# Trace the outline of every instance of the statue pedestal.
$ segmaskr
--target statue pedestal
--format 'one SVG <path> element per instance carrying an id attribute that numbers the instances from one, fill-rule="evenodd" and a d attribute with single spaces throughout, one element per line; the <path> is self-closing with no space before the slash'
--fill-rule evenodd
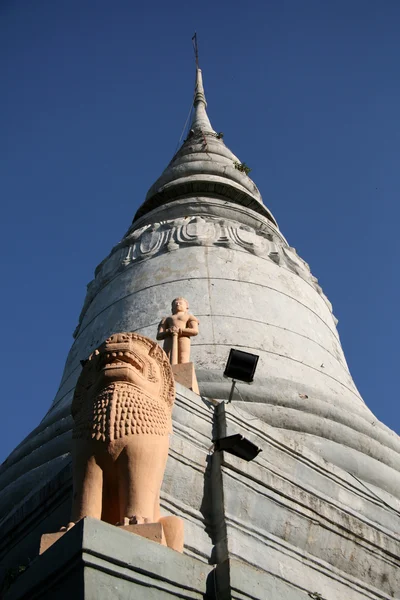
<path id="1" fill-rule="evenodd" d="M 194 367 L 194 363 L 190 362 L 180 364 L 172 365 L 172 369 L 174 376 L 176 382 L 191 390 L 196 394 L 200 395 L 199 389 Z"/>
<path id="2" fill-rule="evenodd" d="M 62 537 L 64 536 L 66 532 L 65 531 L 61 531 L 59 532 L 44 534 L 41 536 L 40 543 L 39 555 L 41 555 L 57 541 Z"/>
<path id="3" fill-rule="evenodd" d="M 140 536 L 165 546 L 167 545 L 162 524 L 160 523 L 146 523 L 144 524 L 135 524 L 116 526 L 118 528 Z M 59 532 L 44 534 L 41 537 L 39 554 L 41 555 L 57 541 L 67 533 L 66 531 L 59 531 Z M 73 528 L 77 526 L 76 524 Z"/>
<path id="4" fill-rule="evenodd" d="M 188 600 L 202 600 L 205 596 L 213 598 L 210 593 L 214 588 L 213 566 L 195 558 L 181 554 L 143 537 L 129 535 L 124 527 L 117 527 L 96 519 L 84 518 L 68 531 L 49 534 L 61 538 L 33 561 L 23 574 L 12 584 L 2 598 L 6 600 L 69 600 L 73 598 L 81 600 L 97 600 L 124 599 L 147 600 L 154 599 L 173 600 L 177 598 Z M 153 524 L 129 527 L 151 528 Z"/>
<path id="5" fill-rule="evenodd" d="M 145 524 L 134 524 L 122 526 L 117 527 L 129 532 L 166 546 L 166 541 L 162 525 L 161 523 L 147 523 Z"/>

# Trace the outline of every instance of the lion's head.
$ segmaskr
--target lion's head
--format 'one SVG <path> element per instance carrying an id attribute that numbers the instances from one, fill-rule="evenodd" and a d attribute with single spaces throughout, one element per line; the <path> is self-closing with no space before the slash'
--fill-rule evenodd
<path id="1" fill-rule="evenodd" d="M 72 408 L 73 415 L 78 411 L 85 397 L 92 396 L 112 383 L 119 382 L 130 383 L 152 397 L 159 397 L 171 408 L 175 397 L 175 386 L 171 366 L 165 353 L 157 343 L 146 337 L 135 333 L 123 332 L 113 334 L 108 338 L 84 361 L 84 365 L 76 386 Z"/>

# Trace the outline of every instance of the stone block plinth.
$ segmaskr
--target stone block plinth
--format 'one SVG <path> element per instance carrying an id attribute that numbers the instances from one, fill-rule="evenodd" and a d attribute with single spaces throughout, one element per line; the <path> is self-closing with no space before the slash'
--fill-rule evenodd
<path id="1" fill-rule="evenodd" d="M 147 523 L 143 524 L 131 524 L 118 526 L 119 528 L 163 545 L 167 545 L 163 529 L 162 523 Z M 56 532 L 43 534 L 41 537 L 39 553 L 41 555 L 57 541 L 67 533 L 66 531 L 60 531 Z"/>
<path id="2" fill-rule="evenodd" d="M 197 394 L 200 394 L 193 362 L 188 362 L 190 363 L 185 363 L 172 365 L 172 369 L 174 376 L 175 381 L 187 388 L 191 390 Z"/>
<path id="3" fill-rule="evenodd" d="M 153 541 L 95 519 L 85 518 L 68 531 L 41 555 L 36 558 L 25 572 L 13 583 L 4 596 L 4 600 L 48 600 L 56 598 L 60 600 L 105 600 L 122 599 L 148 600 L 180 598 L 198 600 L 202 600 L 207 592 L 209 576 L 212 567 L 194 558 L 179 553 Z"/>

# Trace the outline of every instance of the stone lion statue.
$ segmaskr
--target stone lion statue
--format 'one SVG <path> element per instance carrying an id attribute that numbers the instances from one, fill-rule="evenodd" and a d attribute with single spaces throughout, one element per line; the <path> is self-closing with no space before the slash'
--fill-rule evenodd
<path id="1" fill-rule="evenodd" d="M 159 496 L 168 454 L 169 435 L 172 431 L 171 414 L 175 396 L 175 386 L 171 367 L 167 356 L 157 343 L 136 333 L 118 333 L 112 335 L 92 353 L 84 365 L 76 386 L 71 409 L 74 421 L 72 454 L 73 464 L 73 497 L 71 521 L 67 529 L 86 516 L 97 518 L 113 524 L 136 524 L 162 522 L 167 543 L 170 547 L 183 546 L 182 521 L 176 517 L 160 517 Z"/>

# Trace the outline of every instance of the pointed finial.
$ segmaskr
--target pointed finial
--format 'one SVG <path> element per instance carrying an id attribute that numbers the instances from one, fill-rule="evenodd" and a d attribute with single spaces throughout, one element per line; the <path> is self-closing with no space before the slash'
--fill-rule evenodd
<path id="1" fill-rule="evenodd" d="M 197 69 L 199 67 L 198 54 L 198 49 L 197 36 L 197 32 L 195 32 L 192 38 L 193 45 L 194 49 L 196 64 Z"/>
<path id="2" fill-rule="evenodd" d="M 202 73 L 199 67 L 198 50 L 197 33 L 195 32 L 192 38 L 195 56 L 196 66 L 196 83 L 194 101 L 194 107 L 199 102 L 203 101 L 206 107 L 207 103 L 205 97 L 202 78 Z"/>
<path id="3" fill-rule="evenodd" d="M 190 128 L 193 130 L 199 129 L 201 130 L 215 133 L 212 127 L 207 114 L 206 111 L 207 104 L 204 91 L 202 76 L 202 72 L 199 67 L 198 52 L 197 33 L 195 33 L 192 38 L 196 63 L 196 84 L 193 104 L 194 108 L 192 122 Z"/>

